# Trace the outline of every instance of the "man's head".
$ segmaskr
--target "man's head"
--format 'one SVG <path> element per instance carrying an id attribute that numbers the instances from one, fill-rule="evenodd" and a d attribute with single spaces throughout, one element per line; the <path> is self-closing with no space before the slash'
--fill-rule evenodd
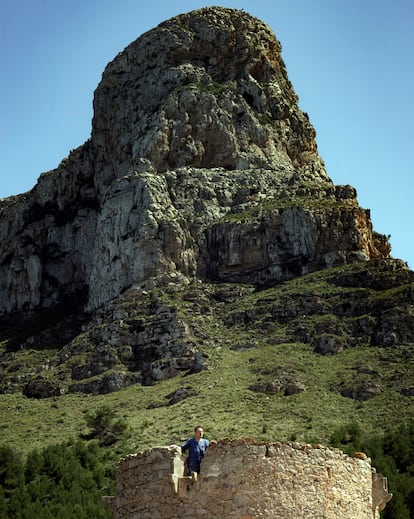
<path id="1" fill-rule="evenodd" d="M 204 432 L 202 427 L 200 426 L 196 426 L 194 429 L 194 436 L 196 440 L 200 440 L 203 436 Z"/>

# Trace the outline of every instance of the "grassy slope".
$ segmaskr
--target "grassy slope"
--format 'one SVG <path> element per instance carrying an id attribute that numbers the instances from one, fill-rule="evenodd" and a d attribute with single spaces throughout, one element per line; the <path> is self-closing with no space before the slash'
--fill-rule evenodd
<path id="1" fill-rule="evenodd" d="M 177 307 L 194 332 L 194 343 L 209 356 L 209 369 L 197 374 L 183 375 L 146 387 L 135 385 L 108 395 L 67 394 L 60 397 L 42 400 L 28 399 L 20 394 L 0 395 L 0 407 L 2 442 L 16 447 L 23 452 L 51 443 L 57 443 L 86 432 L 85 416 L 105 404 L 109 406 L 129 423 L 129 435 L 125 442 L 117 447 L 117 455 L 139 451 L 155 445 L 179 443 L 190 434 L 195 423 L 203 424 L 208 438 L 251 436 L 265 440 L 298 440 L 327 443 L 333 429 L 356 420 L 368 435 L 391 429 L 400 423 L 412 421 L 414 417 L 414 399 L 400 394 L 393 389 L 392 376 L 397 372 L 412 380 L 412 369 L 406 362 L 407 348 L 381 348 L 362 344 L 357 347 L 350 347 L 335 355 L 323 356 L 315 353 L 311 344 L 278 342 L 286 327 L 271 320 L 271 306 L 281 306 L 285 297 L 293 301 L 301 295 L 310 294 L 323 298 L 347 297 L 347 291 L 355 293 L 355 289 L 345 289 L 326 282 L 330 272 L 309 275 L 260 292 L 255 292 L 249 287 L 242 287 L 243 295 L 229 302 L 197 306 L 192 298 L 183 299 L 183 293 L 172 290 L 161 294 L 169 304 Z M 350 399 L 330 390 L 339 378 L 346 380 L 355 378 L 356 368 L 362 364 L 375 371 L 383 389 L 379 396 L 363 402 Z M 258 393 L 250 390 L 249 385 L 257 382 L 274 380 L 275 373 L 293 373 L 308 388 L 305 392 L 292 395 Z M 224 320 L 230 315 L 250 309 L 256 309 L 256 319 L 249 325 L 241 324 L 225 325 Z M 190 388 L 198 394 L 169 406 L 167 396 L 179 388 Z M 327 317 L 319 314 L 300 317 L 303 324 Z M 233 345 L 250 341 L 250 348 L 233 350 Z M 377 293 L 366 292 L 373 298 L 385 297 L 384 292 Z M 187 295 L 194 288 L 186 288 Z"/>

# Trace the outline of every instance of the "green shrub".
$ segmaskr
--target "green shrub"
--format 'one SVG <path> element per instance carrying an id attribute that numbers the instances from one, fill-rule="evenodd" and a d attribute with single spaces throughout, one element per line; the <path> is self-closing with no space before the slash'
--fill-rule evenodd
<path id="1" fill-rule="evenodd" d="M 3 497 L 7 498 L 13 490 L 21 485 L 24 481 L 24 472 L 21 458 L 17 452 L 10 447 L 0 447 L 0 486 L 3 492 Z"/>
<path id="2" fill-rule="evenodd" d="M 102 406 L 94 413 L 88 415 L 86 420 L 88 425 L 91 429 L 90 438 L 97 438 L 101 445 L 107 446 L 114 443 L 123 435 L 127 428 L 127 424 L 124 420 L 116 419 L 116 414 L 112 409 L 107 406 Z"/>
<path id="3" fill-rule="evenodd" d="M 0 448 L 1 467 L 0 492 L 0 519 L 14 517 L 20 519 L 88 519 L 92 517 L 98 519 L 107 519 L 111 516 L 102 503 L 101 489 L 108 484 L 106 480 L 102 464 L 100 460 L 100 450 L 96 444 L 86 444 L 79 441 L 49 446 L 41 451 L 32 451 L 25 462 L 10 449 L 6 447 Z"/>

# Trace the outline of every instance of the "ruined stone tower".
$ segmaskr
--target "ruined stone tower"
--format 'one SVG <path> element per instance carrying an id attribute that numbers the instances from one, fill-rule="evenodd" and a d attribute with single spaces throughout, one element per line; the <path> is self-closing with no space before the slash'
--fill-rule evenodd
<path id="1" fill-rule="evenodd" d="M 250 439 L 236 440 L 223 440 L 209 447 L 202 464 L 202 470 L 197 482 L 184 475 L 184 463 L 180 447 L 175 446 L 155 448 L 126 458 L 120 462 L 117 474 L 116 496 L 106 499 L 106 503 L 112 511 L 114 519 L 192 519 L 202 517 L 210 519 L 310 519 L 378 519 L 380 512 L 392 497 L 388 494 L 386 479 L 372 468 L 369 459 L 361 453 L 356 457 L 351 458 L 338 450 L 315 445 L 295 443 L 263 443 Z"/>

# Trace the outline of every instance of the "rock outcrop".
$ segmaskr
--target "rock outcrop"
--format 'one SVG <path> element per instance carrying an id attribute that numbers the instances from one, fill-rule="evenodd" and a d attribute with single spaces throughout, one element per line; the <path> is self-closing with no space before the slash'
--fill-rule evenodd
<path id="1" fill-rule="evenodd" d="M 301 111 L 281 57 L 281 46 L 267 25 L 241 11 L 215 7 L 191 12 L 168 20 L 133 42 L 107 66 L 95 93 L 93 125 L 90 139 L 64 159 L 55 170 L 42 174 L 32 191 L 0 201 L 0 312 L 2 336 L 9 350 L 2 361 L 9 365 L 16 350 L 60 349 L 48 369 L 64 364 L 71 371 L 71 382 L 64 382 L 67 391 L 107 392 L 138 381 L 148 385 L 184 370 L 198 371 L 206 368 L 206 355 L 196 348 L 193 329 L 150 291 L 160 287 L 229 282 L 264 288 L 315 271 L 336 266 L 390 258 L 388 238 L 373 231 L 369 211 L 359 207 L 353 186 L 335 186 L 327 175 L 315 141 L 315 132 L 307 115 Z M 329 328 L 319 329 L 313 345 L 320 354 L 336 353 L 344 346 L 340 333 Z M 25 386 L 29 395 L 56 395 L 61 390 L 45 378 Z M 388 329 L 366 322 L 369 333 L 379 343 L 399 341 Z M 296 340 L 310 341 L 309 332 L 293 322 L 285 334 Z M 35 372 L 10 376 L 4 386 L 26 383 Z M 411 315 L 407 314 L 406 340 L 410 340 Z M 295 380 L 299 391 L 305 387 Z"/>
<path id="2" fill-rule="evenodd" d="M 280 44 L 267 25 L 243 12 L 221 8 L 206 8 L 173 18 L 135 40 L 108 65 L 95 92 L 93 125 L 91 139 L 64 159 L 57 169 L 42 175 L 33 191 L 1 201 L 0 315 L 6 316 L 18 312 L 25 314 L 73 300 L 92 311 L 134 284 L 148 284 L 152 278 L 161 282 L 173 274 L 184 279 L 227 280 L 259 284 L 275 282 L 327 266 L 389 255 L 387 239 L 373 232 L 368 212 L 358 206 L 354 188 L 333 185 L 316 150 L 315 133 L 306 115 L 300 110 L 282 60 Z"/>

